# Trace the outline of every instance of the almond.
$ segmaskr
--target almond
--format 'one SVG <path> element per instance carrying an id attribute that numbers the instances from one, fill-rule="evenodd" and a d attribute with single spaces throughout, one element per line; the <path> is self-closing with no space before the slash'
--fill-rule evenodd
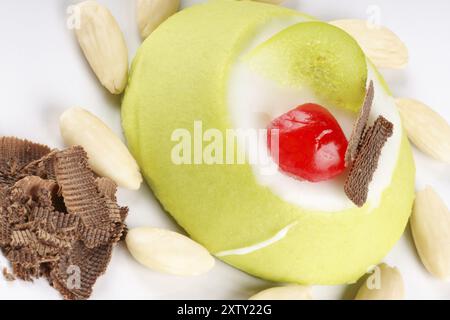
<path id="1" fill-rule="evenodd" d="M 137 0 L 137 12 L 138 24 L 141 36 L 144 39 L 148 37 L 158 26 L 172 15 L 178 11 L 180 6 L 180 0 Z"/>
<path id="2" fill-rule="evenodd" d="M 78 4 L 80 16 L 80 25 L 75 30 L 78 41 L 86 58 L 94 72 L 103 86 L 107 88 L 112 94 L 119 94 L 123 92 L 127 84 L 128 74 L 128 52 L 124 37 L 116 21 L 108 9 L 94 1 L 86 1 Z"/>
<path id="3" fill-rule="evenodd" d="M 267 289 L 256 294 L 248 300 L 313 300 L 310 287 L 295 285 L 291 285 L 289 286 L 278 287 Z"/>
<path id="4" fill-rule="evenodd" d="M 398 69 L 405 67 L 408 62 L 409 58 L 407 47 L 404 44 L 393 32 L 385 27 L 370 25 L 366 20 L 349 19 L 341 20 L 332 21 L 329 23 L 344 30 L 354 38 L 368 57 L 377 67 L 384 68 Z"/>
<path id="5" fill-rule="evenodd" d="M 417 250 L 424 265 L 430 273 L 439 278 L 444 279 L 450 279 L 450 212 L 440 197 L 432 188 L 428 186 L 423 190 L 417 193 L 412 216 L 410 221 L 412 233 Z"/>
<path id="6" fill-rule="evenodd" d="M 132 256 L 141 264 L 153 270 L 174 275 L 189 276 L 201 275 L 211 270 L 215 264 L 215 260 L 204 247 L 183 235 L 167 230 L 149 227 L 140 227 L 129 231 L 126 238 L 126 244 Z"/>
<path id="7" fill-rule="evenodd" d="M 87 153 L 89 159 L 89 163 L 94 172 L 101 176 L 109 178 L 116 182 L 119 186 L 134 190 L 139 189 L 142 182 L 142 178 L 137 163 L 121 140 L 117 137 L 111 129 L 93 114 L 81 108 L 72 108 L 63 113 L 60 119 L 60 129 L 64 142 L 69 146 L 79 145 L 83 147 Z"/>
<path id="8" fill-rule="evenodd" d="M 361 286 L 355 298 L 357 300 L 399 300 L 404 299 L 404 285 L 402 277 L 398 269 L 391 267 L 383 263 L 374 268 L 373 272 Z"/>
<path id="9" fill-rule="evenodd" d="M 416 100 L 404 98 L 396 99 L 396 104 L 398 108 L 405 128 L 409 138 L 420 150 L 438 160 L 448 163 L 450 163 L 450 126 L 440 115 L 424 104 Z"/>

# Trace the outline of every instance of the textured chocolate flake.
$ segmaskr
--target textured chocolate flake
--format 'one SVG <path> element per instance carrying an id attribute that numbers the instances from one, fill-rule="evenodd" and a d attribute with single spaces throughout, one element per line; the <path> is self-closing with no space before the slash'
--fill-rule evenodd
<path id="1" fill-rule="evenodd" d="M 12 266 L 12 271 L 15 277 L 22 280 L 27 281 L 33 281 L 34 278 L 38 278 L 40 274 L 40 269 L 38 265 L 33 265 L 27 266 L 22 262 L 11 262 Z"/>
<path id="2" fill-rule="evenodd" d="M 24 194 L 33 197 L 37 197 L 39 190 L 46 190 L 52 193 L 56 194 L 59 188 L 55 181 L 51 180 L 45 180 L 37 176 L 28 176 L 15 183 L 14 187 L 23 189 Z"/>
<path id="3" fill-rule="evenodd" d="M 114 231 L 113 233 L 114 237 L 114 241 L 118 242 L 119 241 L 124 240 L 128 232 L 128 229 L 126 224 L 124 223 L 128 214 L 129 210 L 128 207 L 120 207 L 120 212 L 121 222 L 116 222 Z"/>
<path id="4" fill-rule="evenodd" d="M 37 239 L 43 244 L 48 246 L 57 248 L 62 249 L 66 249 L 71 247 L 72 243 L 72 239 L 69 237 L 64 237 L 64 235 L 60 236 L 48 232 L 41 229 L 38 229 L 36 233 Z"/>
<path id="5" fill-rule="evenodd" d="M 80 238 L 88 248 L 94 248 L 101 245 L 107 244 L 110 240 L 112 236 L 111 231 L 113 230 L 107 230 L 99 228 L 91 227 L 87 228 L 86 226 L 79 231 Z"/>
<path id="6" fill-rule="evenodd" d="M 24 230 L 16 230 L 12 231 L 11 236 L 11 241 L 10 245 L 14 248 L 19 247 L 30 246 L 34 244 L 37 240 L 36 239 L 36 235 L 29 230 L 30 229 L 26 229 Z"/>
<path id="7" fill-rule="evenodd" d="M 8 219 L 7 214 L 5 209 L 0 207 L 0 247 L 6 246 L 10 243 L 11 233 L 11 227 Z"/>
<path id="8" fill-rule="evenodd" d="M 41 242 L 36 242 L 34 245 L 34 249 L 35 249 L 38 256 L 39 262 L 39 263 L 43 263 L 54 262 L 58 261 L 60 256 L 68 249 L 66 248 L 62 249 L 65 251 L 61 251 L 61 248 L 60 248 L 53 246 L 48 245 Z"/>
<path id="9" fill-rule="evenodd" d="M 353 128 L 349 141 L 347 150 L 345 156 L 345 161 L 347 166 L 350 166 L 353 161 L 355 160 L 366 128 L 373 103 L 374 95 L 374 85 L 372 80 L 370 82 L 363 105 L 360 110 L 357 120 Z"/>
<path id="10" fill-rule="evenodd" d="M 67 233 L 74 233 L 78 229 L 80 221 L 80 217 L 78 215 L 55 211 L 50 210 L 47 208 L 35 208 L 31 215 L 34 222 L 39 225 L 39 228 L 45 231 L 53 233 L 60 231 Z"/>
<path id="11" fill-rule="evenodd" d="M 105 202 L 98 192 L 97 186 L 95 182 L 95 177 L 88 165 L 86 152 L 80 147 L 73 147 L 57 154 L 56 168 L 55 169 L 57 181 L 61 188 L 61 192 L 68 212 L 79 215 L 82 221 L 87 228 L 92 227 L 96 228 L 109 227 L 110 222 L 109 215 Z"/>
<path id="12" fill-rule="evenodd" d="M 113 229 L 111 233 L 112 239 L 116 242 L 122 239 L 124 236 L 126 229 L 124 222 L 128 214 L 128 207 L 120 207 L 118 206 L 116 197 L 117 185 L 111 180 L 107 178 L 101 178 L 96 181 L 100 193 L 105 199 L 109 212 L 111 221 L 113 222 Z"/>
<path id="13" fill-rule="evenodd" d="M 21 168 L 33 161 L 41 158 L 51 152 L 51 149 L 47 146 L 31 142 L 27 140 L 23 140 L 13 137 L 0 137 L 0 159 L 1 163 L 12 161 L 16 163 L 20 169 Z"/>
<path id="14" fill-rule="evenodd" d="M 11 250 L 7 255 L 8 260 L 12 263 L 17 263 L 21 265 L 26 268 L 31 268 L 37 265 L 37 256 L 35 251 L 28 247 L 24 247 L 26 248 L 15 249 Z"/>
<path id="15" fill-rule="evenodd" d="M 6 200 L 7 196 L 5 188 L 0 185 L 0 209 L 3 206 Z"/>
<path id="16" fill-rule="evenodd" d="M 49 153 L 41 158 L 33 161 L 26 165 L 22 170 L 23 173 L 27 175 L 31 175 L 40 177 L 44 179 L 56 180 L 55 168 L 56 156 L 59 151 L 54 150 Z"/>
<path id="17" fill-rule="evenodd" d="M 82 241 L 75 242 L 70 254 L 60 261 L 55 269 L 50 273 L 50 278 L 54 287 L 61 291 L 66 299 L 76 300 L 81 299 L 86 299 L 91 295 L 93 286 L 99 276 L 103 274 L 106 270 L 111 258 L 112 248 L 110 244 L 101 246 L 94 248 L 87 248 Z M 70 277 L 74 272 L 79 272 L 80 279 L 79 283 L 70 281 Z"/>
<path id="18" fill-rule="evenodd" d="M 31 162 L 39 159 L 51 152 L 50 148 L 46 146 L 38 144 L 12 137 L 0 137 L 0 187 L 10 186 L 23 177 L 21 170 Z"/>
<path id="19" fill-rule="evenodd" d="M 378 166 L 378 163 L 381 151 L 388 138 L 392 136 L 393 132 L 393 124 L 381 116 L 379 116 L 372 127 L 370 127 L 364 135 L 356 158 L 352 163 L 344 188 L 346 193 L 350 200 L 360 207 L 363 206 L 367 199 L 369 185 Z"/>
<path id="20" fill-rule="evenodd" d="M 54 180 L 45 180 L 37 176 L 28 176 L 18 181 L 14 184 L 14 188 L 20 189 L 23 196 L 28 198 L 38 205 L 42 207 L 46 207 L 50 208 L 54 210 L 55 205 L 59 200 L 59 187 Z"/>
<path id="21" fill-rule="evenodd" d="M 28 208 L 27 204 L 17 203 L 13 203 L 13 204 L 6 208 L 6 213 L 8 216 L 8 220 L 10 225 L 12 226 L 16 224 L 22 225 L 23 224 L 28 222 Z"/>
<path id="22" fill-rule="evenodd" d="M 111 179 L 102 177 L 103 178 L 97 178 L 96 181 L 97 188 L 101 196 L 102 196 L 111 200 L 115 202 L 117 201 L 116 196 L 117 188 L 117 184 L 113 181 Z"/>
<path id="23" fill-rule="evenodd" d="M 24 140 L 13 138 L 0 138 L 0 247 L 12 266 L 12 277 L 32 282 L 34 278 L 45 277 L 67 299 L 86 299 L 91 295 L 93 286 L 100 275 L 104 273 L 110 260 L 113 245 L 125 236 L 126 228 L 124 222 L 129 208 L 118 206 L 116 197 L 117 185 L 108 178 L 97 178 L 89 167 L 86 154 L 81 147 L 74 147 L 63 151 L 51 150 L 47 147 Z M 72 286 L 70 277 L 71 267 L 78 267 L 81 272 L 81 282 L 78 288 Z"/>

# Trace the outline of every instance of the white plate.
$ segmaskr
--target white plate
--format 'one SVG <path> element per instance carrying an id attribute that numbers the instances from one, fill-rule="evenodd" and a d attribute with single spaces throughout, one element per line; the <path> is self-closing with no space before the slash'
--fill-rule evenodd
<path id="1" fill-rule="evenodd" d="M 0 5 L 0 90 L 2 99 L 0 103 L 0 135 L 23 137 L 55 147 L 63 147 L 58 128 L 58 117 L 69 106 L 83 106 L 102 118 L 120 135 L 120 100 L 110 95 L 100 86 L 84 60 L 73 34 L 66 26 L 66 9 L 74 1 L 64 0 L 1 0 Z M 368 13 L 380 10 L 382 22 L 400 35 L 410 49 L 411 61 L 406 71 L 383 72 L 396 95 L 415 97 L 431 105 L 449 121 L 450 117 L 449 103 L 450 63 L 448 56 L 450 44 L 445 37 L 450 29 L 450 2 L 446 0 L 423 1 L 399 0 L 342 0 L 338 3 L 331 0 L 292 0 L 286 2 L 286 6 L 296 8 L 326 20 L 352 17 L 365 19 Z M 156 273 L 143 268 L 132 259 L 124 246 L 120 245 L 114 252 L 113 258 L 107 273 L 99 279 L 92 298 L 97 299 L 245 299 L 259 290 L 269 287 L 273 284 L 254 278 L 220 262 L 208 275 L 191 278 L 181 278 Z M 426 272 L 418 258 L 408 228 L 405 235 L 384 261 L 400 268 L 406 284 L 407 299 L 450 299 L 450 284 L 435 279 Z M 144 187 L 138 192 L 119 191 L 119 203 L 130 206 L 129 227 L 148 225 L 179 230 L 174 222 L 160 208 L 148 188 Z M 419 152 L 415 152 L 418 172 L 417 187 L 432 184 L 437 190 L 450 206 L 450 167 L 432 160 Z M 0 299 L 57 299 L 61 296 L 42 279 L 33 284 L 19 281 L 8 283 L 0 275 Z M 134 0 L 103 0 L 118 20 L 125 34 L 132 58 L 140 42 L 135 21 Z M 314 287 L 313 292 L 316 298 L 330 299 L 353 298 L 355 286 L 335 286 L 331 287 Z M 0 253 L 0 267 L 7 266 L 7 262 Z M 183 1 L 184 7 L 201 1 Z"/>

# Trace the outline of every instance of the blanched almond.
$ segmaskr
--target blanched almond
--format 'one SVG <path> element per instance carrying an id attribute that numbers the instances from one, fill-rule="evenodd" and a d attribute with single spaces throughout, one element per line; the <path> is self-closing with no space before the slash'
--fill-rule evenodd
<path id="1" fill-rule="evenodd" d="M 410 139 L 420 150 L 438 160 L 448 163 L 450 163 L 450 126 L 443 117 L 424 104 L 414 99 L 401 98 L 395 100 L 400 113 L 402 120 L 404 126 Z"/>
<path id="2" fill-rule="evenodd" d="M 369 58 L 377 67 L 384 68 L 389 68 L 396 69 L 405 67 L 409 60 L 409 56 L 407 48 L 397 35 L 387 28 L 382 26 L 371 26 L 366 20 L 351 19 L 341 20 L 332 21 L 329 23 L 342 29 L 352 36 L 358 43 L 362 49 Z"/>
<path id="3" fill-rule="evenodd" d="M 212 269 L 215 264 L 215 260 L 204 247 L 185 236 L 168 230 L 146 227 L 141 227 L 130 230 L 127 235 L 126 240 L 127 247 L 134 258 L 143 265 L 153 270 L 174 275 L 189 276 L 201 275 Z"/>
<path id="4" fill-rule="evenodd" d="M 80 16 L 80 27 L 75 30 L 78 41 L 88 62 L 101 83 L 105 87 L 113 94 L 121 94 L 127 85 L 128 75 L 128 50 L 122 33 L 116 21 L 107 8 L 99 4 L 95 1 L 86 1 L 78 4 Z"/>
<path id="5" fill-rule="evenodd" d="M 256 294 L 248 300 L 313 300 L 310 287 L 295 285 L 291 285 L 289 286 L 278 287 L 267 289 Z"/>
<path id="6" fill-rule="evenodd" d="M 412 216 L 410 222 L 413 236 L 416 247 L 422 262 L 430 273 L 439 278 L 446 279 L 450 279 L 450 212 L 438 194 L 431 187 L 427 187 L 418 193 L 417 192 Z"/>
<path id="7" fill-rule="evenodd" d="M 178 11 L 180 6 L 180 0 L 137 0 L 137 10 L 138 24 L 141 36 L 144 39 L 148 37 L 158 26 L 172 15 Z"/>
<path id="8" fill-rule="evenodd" d="M 394 268 L 383 263 L 375 267 L 373 272 L 361 286 L 355 298 L 357 300 L 399 300 L 404 299 L 404 286 L 402 277 L 398 269 L 394 267 Z"/>
<path id="9" fill-rule="evenodd" d="M 64 112 L 60 119 L 60 130 L 64 141 L 68 146 L 81 145 L 85 150 L 89 158 L 89 163 L 94 172 L 101 176 L 109 178 L 116 182 L 119 186 L 134 190 L 139 189 L 142 182 L 142 178 L 137 163 L 121 140 L 114 134 L 112 130 L 97 117 L 88 111 L 81 108 L 72 108 Z"/>

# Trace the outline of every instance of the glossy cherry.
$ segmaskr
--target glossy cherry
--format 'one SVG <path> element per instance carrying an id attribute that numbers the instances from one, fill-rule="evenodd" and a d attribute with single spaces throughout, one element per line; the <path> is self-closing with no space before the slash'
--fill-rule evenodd
<path id="1" fill-rule="evenodd" d="M 339 124 L 332 114 L 325 108 L 316 104 L 309 103 L 297 107 L 275 119 L 268 125 L 268 147 L 274 160 L 278 163 L 280 169 L 285 173 L 300 179 L 315 182 L 327 180 L 336 176 L 343 172 L 345 168 L 345 153 L 347 149 L 348 142 Z M 277 148 L 272 145 L 276 139 L 278 135 L 278 158 L 276 155 Z"/>

